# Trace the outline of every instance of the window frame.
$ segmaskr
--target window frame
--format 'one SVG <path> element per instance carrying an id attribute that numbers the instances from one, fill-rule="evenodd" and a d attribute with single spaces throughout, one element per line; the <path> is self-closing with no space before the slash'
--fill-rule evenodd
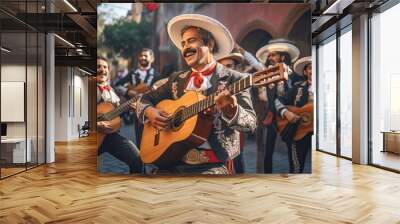
<path id="1" fill-rule="evenodd" d="M 319 106 L 319 99 L 318 94 L 320 90 L 319 87 L 320 82 L 319 71 L 319 63 L 320 57 L 318 49 L 323 42 L 325 44 L 331 41 L 336 41 L 336 62 L 335 60 L 336 66 L 336 152 L 334 153 L 328 151 L 320 148 L 319 135 L 319 117 L 318 108 L 316 111 L 316 151 L 322 152 L 328 154 L 349 160 L 352 160 L 352 158 L 342 155 L 341 150 L 341 129 L 340 106 L 341 101 L 340 96 L 340 84 L 341 78 L 340 55 L 340 37 L 348 32 L 352 32 L 352 22 L 351 22 L 340 29 L 337 29 L 336 32 L 323 39 L 318 41 L 316 45 L 316 71 L 317 75 L 316 76 L 316 108 L 320 107 Z"/>

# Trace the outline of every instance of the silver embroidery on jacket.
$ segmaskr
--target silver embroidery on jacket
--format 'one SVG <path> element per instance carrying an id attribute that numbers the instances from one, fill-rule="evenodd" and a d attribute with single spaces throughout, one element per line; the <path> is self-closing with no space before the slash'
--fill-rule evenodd
<path id="1" fill-rule="evenodd" d="M 297 105 L 300 101 L 301 96 L 302 98 L 303 92 L 303 88 L 298 88 L 298 90 L 295 98 L 294 105 Z"/>
<path id="2" fill-rule="evenodd" d="M 171 92 L 172 90 L 172 95 L 175 100 L 178 99 L 177 92 L 178 92 L 177 87 L 178 82 L 176 81 L 172 83 Z"/>

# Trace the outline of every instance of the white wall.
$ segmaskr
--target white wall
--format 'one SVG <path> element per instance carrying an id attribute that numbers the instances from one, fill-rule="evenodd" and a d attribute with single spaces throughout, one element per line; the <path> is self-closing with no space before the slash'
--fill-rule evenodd
<path id="1" fill-rule="evenodd" d="M 25 82 L 25 66 L 19 65 L 15 64 L 17 65 L 2 65 L 1 68 L 1 80 L 4 81 L 20 81 Z M 20 137 L 25 136 L 25 134 L 24 127 L 25 127 L 24 123 L 8 123 L 7 132 L 7 136 L 10 137 Z M 2 110 L 7 108 L 1 108 Z"/>
<path id="2" fill-rule="evenodd" d="M 1 81 L 11 81 L 26 82 L 25 77 L 26 73 L 26 69 L 25 65 L 11 64 L 6 64 L 1 66 Z M 36 67 L 32 66 L 28 66 L 27 68 L 29 83 L 28 81 L 27 94 L 27 107 L 32 108 L 36 111 L 37 100 L 36 97 L 36 80 L 32 80 L 29 75 L 34 73 L 36 75 Z M 25 137 L 25 122 L 7 122 L 7 137 Z M 35 122 L 36 124 L 37 117 L 36 113 L 27 113 L 27 118 L 28 122 Z M 0 108 L 3 110 L 7 110 L 7 108 Z M 28 124 L 28 129 L 32 126 Z M 29 134 L 29 129 L 28 132 L 28 137 L 30 137 Z M 36 131 L 36 126 L 34 128 Z M 31 87 L 34 86 L 35 88 Z"/>
<path id="3" fill-rule="evenodd" d="M 64 141 L 68 140 L 69 125 L 68 124 L 68 102 L 69 98 L 68 93 L 69 78 L 68 73 L 68 67 L 56 67 L 55 70 L 55 115 L 54 113 L 55 121 L 55 141 Z"/>
<path id="4" fill-rule="evenodd" d="M 88 78 L 81 75 L 84 75 L 77 69 L 70 67 L 56 67 L 55 72 L 56 76 L 55 91 L 55 141 L 67 141 L 79 138 L 78 128 L 78 124 L 83 125 L 88 119 Z"/>
<path id="5" fill-rule="evenodd" d="M 32 162 L 36 162 L 36 158 L 39 158 L 39 163 L 44 163 L 44 133 L 45 135 L 44 127 L 45 123 L 44 112 L 44 83 L 42 69 L 41 67 L 32 66 L 28 65 L 27 67 L 23 64 L 3 64 L 1 67 L 1 81 L 22 82 L 26 82 L 26 108 L 21 109 L 26 110 L 27 120 L 24 122 L 7 122 L 7 138 L 25 138 L 25 135 L 31 140 Z M 1 108 L 1 110 L 8 110 L 11 108 Z M 37 157 L 37 152 L 40 155 Z"/>
<path id="6" fill-rule="evenodd" d="M 26 70 L 25 65 L 12 64 L 8 65 L 2 65 L 1 68 L 1 80 L 4 81 L 18 81 L 25 82 L 25 75 L 26 73 L 25 68 Z M 25 137 L 25 123 L 23 122 L 9 122 L 11 123 L 7 123 L 7 137 Z M 1 108 L 1 110 L 5 110 L 8 108 Z"/>

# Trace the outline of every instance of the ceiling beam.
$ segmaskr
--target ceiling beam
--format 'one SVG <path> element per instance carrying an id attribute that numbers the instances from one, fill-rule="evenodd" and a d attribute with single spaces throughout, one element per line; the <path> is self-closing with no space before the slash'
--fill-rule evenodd
<path id="1" fill-rule="evenodd" d="M 89 69 L 93 71 L 96 71 L 96 58 L 91 56 L 55 56 L 55 65 L 58 66 L 67 66 L 84 67 Z"/>
<path id="2" fill-rule="evenodd" d="M 97 32 L 96 28 L 91 25 L 87 20 L 87 19 L 82 16 L 83 15 L 77 14 L 67 14 L 67 16 L 79 26 L 92 38 L 96 38 L 96 32 Z"/>
<path id="3" fill-rule="evenodd" d="M 322 14 L 327 15 L 331 14 L 332 15 L 338 14 L 342 14 L 344 10 L 345 9 L 355 1 L 356 0 L 336 0 L 324 10 Z"/>

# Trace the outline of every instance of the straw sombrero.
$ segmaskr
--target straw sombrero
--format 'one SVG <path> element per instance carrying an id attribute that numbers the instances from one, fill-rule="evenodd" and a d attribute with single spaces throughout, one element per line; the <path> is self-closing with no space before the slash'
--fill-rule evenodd
<path id="1" fill-rule="evenodd" d="M 292 63 L 296 61 L 300 54 L 300 52 L 298 48 L 291 41 L 284 39 L 277 39 L 275 40 L 270 40 L 268 44 L 261 48 L 256 52 L 256 56 L 259 60 L 260 62 L 265 63 L 270 52 L 286 52 L 290 55 Z"/>
<path id="2" fill-rule="evenodd" d="M 235 61 L 239 64 L 243 63 L 244 59 L 244 57 L 241 53 L 237 52 L 234 52 L 234 51 L 229 54 L 220 58 L 217 58 L 217 61 L 220 62 L 222 60 L 227 59 L 231 59 Z"/>
<path id="3" fill-rule="evenodd" d="M 307 65 L 312 63 L 312 61 L 311 56 L 307 56 L 309 57 L 304 57 L 297 60 L 293 67 L 296 74 L 297 73 L 299 75 L 303 75 L 304 67 Z"/>
<path id="4" fill-rule="evenodd" d="M 218 21 L 210 17 L 204 15 L 196 14 L 182 14 L 171 19 L 168 23 L 167 30 L 170 38 L 177 48 L 180 49 L 182 48 L 181 43 L 181 32 L 183 28 L 190 26 L 198 27 L 203 29 L 211 33 L 215 40 L 218 47 L 218 52 L 214 53 L 214 57 L 217 58 L 227 55 L 232 51 L 234 44 L 233 39 L 228 29 L 222 24 Z"/>

